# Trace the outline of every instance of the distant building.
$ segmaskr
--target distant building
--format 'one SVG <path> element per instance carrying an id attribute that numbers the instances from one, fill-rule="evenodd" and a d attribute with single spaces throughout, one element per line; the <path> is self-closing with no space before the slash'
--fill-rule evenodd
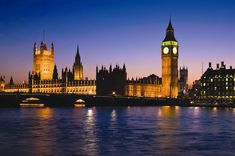
<path id="1" fill-rule="evenodd" d="M 218 99 L 230 99 L 235 98 L 235 69 L 230 66 L 231 67 L 227 69 L 225 64 L 223 63 L 225 62 L 221 62 L 221 66 L 220 67 L 218 63 L 217 66 L 216 70 L 212 68 L 212 64 L 210 62 L 208 68 L 202 76 L 200 82 L 201 86 L 200 87 L 200 98 L 203 99 L 213 98 Z"/>
<path id="2" fill-rule="evenodd" d="M 181 68 L 180 66 L 179 75 L 180 75 L 179 82 L 179 96 L 183 97 L 187 97 L 188 95 L 188 68 L 184 66 Z"/>
<path id="3" fill-rule="evenodd" d="M 200 97 L 200 90 L 201 86 L 200 88 L 201 85 L 200 80 L 195 80 L 192 85 L 192 87 L 193 88 L 189 89 L 189 97 L 193 99 L 196 99 Z"/>

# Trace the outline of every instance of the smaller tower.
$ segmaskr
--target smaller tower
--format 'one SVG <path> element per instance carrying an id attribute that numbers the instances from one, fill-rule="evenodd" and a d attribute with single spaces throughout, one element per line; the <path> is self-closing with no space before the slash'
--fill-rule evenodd
<path id="1" fill-rule="evenodd" d="M 0 92 L 4 92 L 5 86 L 5 82 L 3 77 L 1 75 L 0 80 Z"/>
<path id="2" fill-rule="evenodd" d="M 53 78 L 54 60 L 54 46 L 52 42 L 51 47 L 48 51 L 47 46 L 45 41 L 45 37 L 44 36 L 42 42 L 41 40 L 40 48 L 38 48 L 36 43 L 34 43 L 33 50 L 33 68 L 32 75 L 40 75 L 40 79 L 43 80 L 52 80 Z"/>
<path id="3" fill-rule="evenodd" d="M 180 96 L 184 96 L 188 95 L 188 68 L 184 66 L 181 68 L 180 67 L 179 76 L 180 74 L 179 85 L 179 94 Z"/>
<path id="4" fill-rule="evenodd" d="M 77 46 L 77 51 L 74 64 L 73 65 L 73 70 L 74 80 L 83 80 L 83 67 L 80 56 L 79 50 L 79 46 Z"/>
<path id="5" fill-rule="evenodd" d="M 14 82 L 12 76 L 11 76 L 10 80 L 9 85 L 14 85 Z"/>
<path id="6" fill-rule="evenodd" d="M 54 67 L 53 74 L 53 80 L 58 80 L 58 72 L 56 64 Z"/>

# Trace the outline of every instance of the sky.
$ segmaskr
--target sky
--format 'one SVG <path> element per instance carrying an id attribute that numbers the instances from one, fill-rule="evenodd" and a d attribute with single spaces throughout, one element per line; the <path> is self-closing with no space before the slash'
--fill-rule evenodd
<path id="1" fill-rule="evenodd" d="M 95 67 L 103 65 L 117 64 L 121 65 L 125 62 L 127 69 L 128 77 L 133 78 L 147 76 L 151 74 L 155 74 L 161 76 L 161 43 L 165 36 L 166 30 L 170 16 L 175 32 L 175 36 L 179 43 L 179 67 L 184 65 L 188 67 L 189 73 L 189 83 L 191 84 L 194 80 L 199 79 L 202 73 L 202 63 L 204 72 L 208 66 L 208 62 L 212 62 L 214 68 L 218 62 L 224 61 L 227 66 L 235 66 L 234 60 L 235 56 L 235 1 L 231 0 L 142 0 L 0 0 L 0 75 L 5 75 L 7 83 L 12 75 L 15 82 L 21 82 L 27 79 L 28 72 L 32 70 L 33 60 L 33 46 L 34 42 L 40 43 L 43 37 L 43 31 L 45 31 L 45 36 L 48 47 L 52 41 L 55 47 L 55 62 L 60 72 L 63 66 L 71 68 L 75 57 L 77 44 L 79 44 L 81 57 L 84 70 L 84 76 L 90 79 L 95 79 Z"/>

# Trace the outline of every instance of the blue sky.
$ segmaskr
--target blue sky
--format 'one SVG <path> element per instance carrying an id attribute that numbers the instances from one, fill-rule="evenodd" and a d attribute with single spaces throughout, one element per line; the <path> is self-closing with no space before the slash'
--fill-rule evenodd
<path id="1" fill-rule="evenodd" d="M 209 60 L 215 65 L 217 62 L 224 61 L 228 65 L 234 65 L 235 52 L 235 32 L 234 28 L 235 22 L 235 2 L 227 0 L 197 0 L 193 1 L 181 0 L 170 0 L 166 1 L 162 0 L 78 0 L 74 1 L 58 0 L 0 0 L 0 75 L 6 75 L 7 81 L 11 75 L 18 82 L 26 80 L 28 72 L 32 70 L 33 44 L 35 42 L 39 43 L 42 39 L 42 33 L 45 29 L 47 43 L 55 42 L 55 61 L 60 71 L 62 67 L 71 67 L 75 58 L 77 44 L 79 44 L 81 56 L 84 68 L 84 76 L 95 79 L 95 65 L 121 64 L 126 63 L 129 78 L 146 76 L 153 73 L 157 75 L 161 76 L 161 43 L 165 35 L 165 30 L 168 24 L 169 18 L 171 15 L 176 38 L 179 42 L 180 47 L 179 52 L 179 66 L 186 65 L 189 69 L 189 76 L 190 82 L 200 77 L 203 63 L 206 70 Z"/>

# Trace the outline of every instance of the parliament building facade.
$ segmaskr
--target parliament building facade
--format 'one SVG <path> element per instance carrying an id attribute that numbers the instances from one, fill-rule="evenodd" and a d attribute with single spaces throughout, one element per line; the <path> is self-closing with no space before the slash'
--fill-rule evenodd
<path id="1" fill-rule="evenodd" d="M 140 97 L 149 97 L 158 98 L 162 97 L 177 98 L 179 90 L 178 87 L 178 60 L 179 52 L 178 54 L 179 46 L 174 34 L 174 30 L 170 20 L 166 31 L 166 35 L 161 45 L 162 71 L 162 78 L 153 74 L 146 77 L 135 79 L 127 79 L 127 72 L 125 64 L 121 67 L 117 64 L 114 68 L 110 65 L 108 70 L 104 65 L 100 69 L 96 66 L 96 80 L 92 80 L 84 79 L 83 68 L 78 46 L 73 67 L 70 69 L 66 68 L 61 70 L 61 77 L 59 79 L 57 67 L 54 61 L 54 45 L 52 42 L 50 48 L 47 48 L 46 42 L 43 39 L 39 48 L 35 42 L 33 49 L 33 67 L 32 72 L 29 72 L 28 79 L 28 83 L 19 84 L 19 85 L 13 83 L 5 84 L 4 78 L 1 76 L 0 83 L 1 87 L 0 92 L 15 92 L 38 93 L 49 93 L 58 94 L 62 93 L 81 94 L 87 94 L 104 96 L 105 95 L 133 96 Z M 187 74 L 185 78 L 188 78 Z"/>

